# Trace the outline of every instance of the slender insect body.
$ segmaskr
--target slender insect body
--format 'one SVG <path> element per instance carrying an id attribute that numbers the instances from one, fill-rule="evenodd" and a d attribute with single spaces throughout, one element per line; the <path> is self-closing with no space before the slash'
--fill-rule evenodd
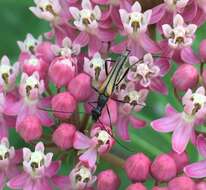
<path id="1" fill-rule="evenodd" d="M 94 121 L 97 121 L 98 119 L 101 115 L 103 109 L 106 105 L 109 99 L 109 97 L 104 95 L 105 94 L 100 94 L 98 98 L 97 105 L 94 109 L 93 108 L 91 112 L 92 118 Z"/>

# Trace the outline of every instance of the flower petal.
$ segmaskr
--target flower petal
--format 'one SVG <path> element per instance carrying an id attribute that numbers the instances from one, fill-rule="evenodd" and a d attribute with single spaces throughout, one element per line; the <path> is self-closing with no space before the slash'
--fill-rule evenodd
<path id="1" fill-rule="evenodd" d="M 18 175 L 10 180 L 9 181 L 7 184 L 8 187 L 12 189 L 22 189 L 24 185 L 26 180 L 28 179 L 28 175 L 25 173 L 21 173 L 23 174 Z"/>
<path id="2" fill-rule="evenodd" d="M 159 4 L 161 5 L 155 6 L 152 10 L 152 15 L 150 20 L 150 24 L 155 24 L 156 23 L 164 16 L 165 12 L 165 5 L 163 4 Z"/>
<path id="3" fill-rule="evenodd" d="M 202 161 L 195 163 L 189 165 L 184 168 L 184 172 L 187 173 L 185 174 L 193 178 L 202 178 L 206 177 L 206 160 Z"/>
<path id="4" fill-rule="evenodd" d="M 206 139 L 203 135 L 199 135 L 197 138 L 197 142 L 196 142 L 197 144 L 197 148 L 199 153 L 206 158 Z"/>
<path id="5" fill-rule="evenodd" d="M 118 136 L 122 139 L 126 141 L 130 140 L 128 129 L 129 120 L 128 120 L 127 116 L 122 116 L 120 115 L 117 121 L 116 128 L 116 132 Z"/>
<path id="6" fill-rule="evenodd" d="M 85 149 L 89 148 L 92 144 L 92 140 L 90 138 L 79 132 L 76 132 L 75 134 L 73 146 L 75 149 L 81 149 L 79 150 L 84 149 Z"/>
<path id="7" fill-rule="evenodd" d="M 83 162 L 84 163 L 88 164 L 89 167 L 92 168 L 94 167 L 97 159 L 97 152 L 96 148 L 91 148 L 89 149 L 79 157 L 79 160 Z"/>
<path id="8" fill-rule="evenodd" d="M 181 57 L 183 61 L 189 64 L 198 64 L 200 63 L 200 59 L 198 57 L 193 51 L 191 47 L 187 47 L 189 48 L 183 48 L 181 52 Z"/>
<path id="9" fill-rule="evenodd" d="M 152 121 L 151 124 L 152 128 L 157 131 L 166 133 L 169 132 L 173 131 L 177 125 L 181 122 L 181 118 L 179 117 L 181 117 L 178 113 L 176 114 L 171 115 L 173 116 L 168 116 Z"/>
<path id="10" fill-rule="evenodd" d="M 174 151 L 180 154 L 184 151 L 190 139 L 192 133 L 193 127 L 193 123 L 188 123 L 183 120 L 179 123 L 179 124 L 174 127 L 176 127 L 173 133 L 172 138 L 172 147 Z"/>
<path id="11" fill-rule="evenodd" d="M 47 169 L 46 167 L 45 175 L 48 177 L 52 177 L 56 175 L 61 165 L 61 162 L 59 161 L 54 161 L 54 163 L 53 161 Z"/>
<path id="12" fill-rule="evenodd" d="M 132 115 L 128 117 L 130 118 L 129 119 L 133 127 L 137 129 L 140 128 L 142 128 L 146 126 L 146 121 L 142 120 L 137 118 Z"/>

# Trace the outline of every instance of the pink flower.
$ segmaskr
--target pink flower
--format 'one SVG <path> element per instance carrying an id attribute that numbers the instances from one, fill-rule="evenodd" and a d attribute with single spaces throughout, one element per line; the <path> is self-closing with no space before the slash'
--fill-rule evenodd
<path id="1" fill-rule="evenodd" d="M 73 44 L 70 38 L 66 37 L 65 37 L 62 42 L 62 47 L 61 47 L 57 45 L 53 45 L 52 48 L 53 51 L 56 56 L 69 57 L 74 55 L 78 55 L 80 52 L 80 46 L 77 44 Z"/>
<path id="2" fill-rule="evenodd" d="M 11 65 L 10 61 L 6 55 L 2 57 L 0 65 L 0 91 L 8 92 L 14 90 L 16 82 L 16 78 L 19 73 L 19 64 L 18 62 L 13 65 Z"/>
<path id="3" fill-rule="evenodd" d="M 83 66 L 84 72 L 85 72 L 91 76 L 93 80 L 100 81 L 104 81 L 106 77 L 106 75 L 105 60 L 101 57 L 100 52 L 99 54 L 98 52 L 93 55 L 92 59 L 88 59 L 86 56 L 84 59 L 84 68 Z M 108 62 L 108 67 L 110 67 L 110 62 Z"/>
<path id="4" fill-rule="evenodd" d="M 74 19 L 74 24 L 76 28 L 80 31 L 79 35 L 75 38 L 74 43 L 78 44 L 82 47 L 88 45 L 88 54 L 89 56 L 93 56 L 96 52 L 100 51 L 102 47 L 102 41 L 107 42 L 111 41 L 115 38 L 115 33 L 110 29 L 105 29 L 103 24 L 100 25 L 100 21 L 102 14 L 102 13 L 99 6 L 97 4 L 93 7 L 90 1 L 88 0 L 83 0 L 81 4 L 81 9 L 76 8 L 78 7 L 70 7 L 69 9 L 71 14 Z"/>
<path id="5" fill-rule="evenodd" d="M 151 162 L 149 158 L 143 153 L 138 153 L 131 156 L 125 161 L 124 168 L 129 179 L 134 182 L 134 181 L 137 182 L 145 181 L 148 177 L 149 176 L 149 172 L 151 164 Z M 139 172 L 140 171 L 142 172 Z"/>
<path id="6" fill-rule="evenodd" d="M 109 169 L 109 170 L 102 171 L 102 172 L 98 174 L 97 181 L 97 189 L 100 190 L 105 190 L 105 187 L 107 187 L 107 190 L 118 190 L 120 186 L 120 181 L 119 177 L 113 170 Z"/>
<path id="7" fill-rule="evenodd" d="M 168 39 L 168 44 L 171 48 L 175 49 L 178 48 L 189 47 L 192 45 L 194 38 L 195 31 L 197 30 L 197 26 L 194 24 L 185 25 L 184 20 L 181 15 L 178 14 L 174 17 L 173 22 L 173 28 L 169 25 L 168 24 L 164 24 L 162 27 L 164 36 Z"/>
<path id="8" fill-rule="evenodd" d="M 38 72 L 41 78 L 45 78 L 46 74 L 47 73 L 49 64 L 47 64 L 44 60 L 33 55 L 32 54 L 29 58 L 24 60 L 24 62 L 21 62 L 21 68 L 23 72 L 29 74 L 27 75 L 32 75 L 35 71 Z"/>
<path id="9" fill-rule="evenodd" d="M 29 115 L 25 117 L 20 123 L 17 127 L 16 129 L 17 131 L 23 139 L 27 142 L 34 140 L 38 140 L 41 137 L 42 133 L 42 128 L 40 120 L 38 119 L 39 118 L 31 115 Z"/>
<path id="10" fill-rule="evenodd" d="M 129 124 L 130 123 L 131 123 L 133 128 L 137 128 L 136 129 L 144 127 L 146 124 L 147 123 L 143 120 L 137 118 L 131 114 L 132 110 L 139 111 L 140 111 L 145 104 L 144 102 L 147 96 L 148 92 L 148 90 L 144 89 L 137 91 L 133 82 L 128 82 L 127 85 L 123 83 L 121 84 L 119 88 L 120 88 L 118 95 L 118 99 L 124 102 L 125 103 L 120 103 L 119 108 L 119 112 L 117 121 L 116 126 L 116 132 L 118 136 L 124 140 L 130 140 L 128 128 Z"/>
<path id="11" fill-rule="evenodd" d="M 71 94 L 79 101 L 84 101 L 88 99 L 92 93 L 91 83 L 91 79 L 88 75 L 84 73 L 81 73 L 76 76 L 76 77 L 71 80 L 68 86 L 68 89 Z M 82 93 L 83 92 L 85 93 Z"/>
<path id="12" fill-rule="evenodd" d="M 41 190 L 39 189 L 50 190 L 54 188 L 51 184 L 51 178 L 55 178 L 55 177 L 60 166 L 60 162 L 52 162 L 53 153 L 49 153 L 45 154 L 44 151 L 44 146 L 42 142 L 40 142 L 35 146 L 35 150 L 36 151 L 32 152 L 27 148 L 23 148 L 23 167 L 24 171 L 21 173 L 12 178 L 7 184 L 9 188 L 16 189 L 22 189 L 26 190 L 35 189 Z"/>
<path id="13" fill-rule="evenodd" d="M 191 89 L 197 85 L 199 78 L 199 74 L 197 70 L 193 65 L 187 64 L 183 64 L 179 66 L 179 67 L 175 72 L 172 77 L 172 83 L 176 89 L 184 91 L 188 90 L 189 88 Z M 185 77 L 182 77 L 183 76 Z"/>
<path id="14" fill-rule="evenodd" d="M 21 51 L 22 52 L 31 54 L 35 54 L 37 46 L 41 44 L 42 42 L 42 36 L 39 36 L 38 39 L 36 39 L 32 36 L 33 35 L 29 33 L 29 34 L 26 35 L 26 39 L 23 41 L 17 41 L 17 43 Z"/>
<path id="15" fill-rule="evenodd" d="M 53 83 L 58 87 L 56 88 L 62 88 L 60 87 L 65 86 L 73 79 L 75 75 L 76 63 L 76 59 L 72 57 L 66 57 L 60 56 L 62 57 L 58 57 L 53 60 L 49 67 L 49 77 Z M 65 77 L 66 76 L 68 77 Z"/>
<path id="16" fill-rule="evenodd" d="M 76 127 L 74 125 L 65 123 L 61 123 L 58 127 L 54 132 L 52 136 L 52 139 L 54 143 L 62 149 L 64 150 L 69 149 L 73 147 L 74 136 L 76 131 Z"/>
<path id="17" fill-rule="evenodd" d="M 205 91 L 204 87 L 199 87 L 194 94 L 190 88 L 183 97 L 182 99 L 182 103 L 184 107 L 184 111 L 180 113 L 175 111 L 171 106 L 167 106 L 166 111 L 166 116 L 160 119 L 155 120 L 151 122 L 151 126 L 157 131 L 162 132 L 169 132 L 173 131 L 172 140 L 172 146 L 174 151 L 180 154 L 184 151 L 191 137 L 194 143 L 194 140 L 195 136 L 194 135 L 194 127 L 202 123 L 204 119 L 205 113 L 205 108 L 206 100 Z"/>
<path id="18" fill-rule="evenodd" d="M 161 79 L 166 73 L 170 67 L 169 62 L 165 59 L 160 59 L 156 61 L 155 62 L 151 54 L 147 53 L 149 54 L 145 54 L 142 61 L 140 61 L 137 57 L 133 56 L 131 56 L 129 57 L 129 61 L 130 65 L 134 65 L 129 71 L 127 77 L 130 81 L 137 82 L 144 88 L 148 88 L 155 91 L 160 92 L 164 94 L 167 94 L 167 88 L 164 83 Z M 135 65 L 133 64 L 138 63 Z"/>
<path id="19" fill-rule="evenodd" d="M 177 14 L 181 14 L 185 9 L 185 14 L 186 12 L 187 14 L 183 15 L 188 19 L 189 19 L 189 13 L 190 15 L 190 21 L 193 19 L 196 13 L 197 12 L 189 9 L 188 9 L 190 6 L 189 0 L 180 0 L 176 1 L 168 0 L 164 0 L 164 3 L 158 5 L 152 9 L 152 14 L 151 18 L 150 23 L 151 24 L 157 23 L 157 27 L 161 32 L 161 28 L 163 24 L 170 24 L 172 23 L 173 15 Z M 187 10 L 187 12 L 186 11 Z"/>
<path id="20" fill-rule="evenodd" d="M 59 118 L 62 119 L 66 119 L 70 118 L 75 111 L 75 110 L 77 106 L 77 102 L 75 98 L 68 92 L 61 92 L 54 96 L 51 101 L 52 109 L 53 111 L 54 109 L 54 115 Z"/>
<path id="21" fill-rule="evenodd" d="M 126 190 L 146 190 L 146 187 L 141 183 L 136 183 L 129 185 Z"/>
<path id="22" fill-rule="evenodd" d="M 121 33 L 128 38 L 119 44 L 115 45 L 111 48 L 112 51 L 116 53 L 122 53 L 127 48 L 131 51 L 131 55 L 133 55 L 139 58 L 142 58 L 145 53 L 146 52 L 155 53 L 159 51 L 159 47 L 150 39 L 146 33 L 148 24 L 149 24 L 150 18 L 151 18 L 152 10 L 148 10 L 143 13 L 142 14 L 142 9 L 140 4 L 139 2 L 135 2 L 132 6 L 130 12 L 129 12 L 124 9 L 120 9 L 119 11 L 124 30 L 125 31 L 121 32 Z"/>
<path id="23" fill-rule="evenodd" d="M 166 182 L 170 180 L 175 177 L 177 173 L 177 169 L 176 164 L 173 158 L 166 154 L 160 154 L 160 155 L 156 157 L 151 166 L 151 173 L 153 177 L 157 180 L 161 182 Z"/>
<path id="24" fill-rule="evenodd" d="M 34 0 L 34 2 L 36 5 L 36 7 L 30 7 L 30 9 L 33 13 L 36 16 L 42 19 L 46 20 L 50 22 L 56 22 L 58 21 L 61 10 L 62 9 L 60 4 L 59 1 L 60 0 Z"/>
<path id="25" fill-rule="evenodd" d="M 86 166 L 81 163 L 78 163 L 70 173 L 69 177 L 70 179 L 70 185 L 66 188 L 69 188 L 69 190 L 85 190 L 85 188 L 87 188 L 92 187 L 94 183 L 96 180 L 96 176 L 93 176 L 94 172 L 95 172 L 96 168 L 90 168 Z"/>
<path id="26" fill-rule="evenodd" d="M 184 168 L 184 170 L 185 174 L 193 178 L 204 178 L 206 175 L 205 169 L 206 165 L 206 160 L 202 160 L 202 161 L 197 162 L 189 165 Z M 204 136 L 200 135 L 199 135 L 197 139 L 196 144 L 198 151 L 205 159 L 206 157 L 206 140 Z"/>
<path id="27" fill-rule="evenodd" d="M 1 178 L 0 185 L 0 190 L 4 190 L 3 189 L 7 180 L 18 174 L 18 169 L 17 164 L 19 164 L 21 160 L 21 151 L 15 151 L 14 147 L 10 147 L 9 143 L 7 138 L 2 138 L 0 142 L 0 174 Z"/>
<path id="28" fill-rule="evenodd" d="M 111 129 L 108 127 L 104 126 L 104 130 L 100 124 L 96 124 L 92 129 L 90 134 L 90 138 L 79 132 L 76 132 L 74 139 L 74 143 L 73 145 L 75 149 L 80 150 L 84 150 L 83 154 L 79 157 L 79 160 L 87 165 L 88 165 L 88 167 L 92 168 L 95 166 L 97 159 L 98 154 L 102 155 L 110 151 L 114 143 L 114 139 L 111 137 L 110 132 L 111 134 Z"/>
<path id="29" fill-rule="evenodd" d="M 17 116 L 16 127 L 23 121 L 26 116 L 31 115 L 35 116 L 36 117 L 41 121 L 41 125 L 50 126 L 53 124 L 53 120 L 49 117 L 48 113 L 44 111 L 42 111 L 38 108 L 45 108 L 49 107 L 50 103 L 50 102 L 49 98 L 42 98 L 42 94 L 44 91 L 44 84 L 43 80 L 40 80 L 38 72 L 34 72 L 31 76 L 29 76 L 25 73 L 23 73 L 21 78 L 19 90 L 19 93 L 21 97 L 19 101 L 15 102 L 8 106 L 5 106 L 5 110 L 4 112 L 9 115 L 16 116 Z"/>
<path id="30" fill-rule="evenodd" d="M 168 189 L 171 190 L 196 190 L 195 186 L 195 182 L 190 178 L 186 176 L 178 176 L 180 177 L 176 177 L 171 180 L 168 185 Z"/>

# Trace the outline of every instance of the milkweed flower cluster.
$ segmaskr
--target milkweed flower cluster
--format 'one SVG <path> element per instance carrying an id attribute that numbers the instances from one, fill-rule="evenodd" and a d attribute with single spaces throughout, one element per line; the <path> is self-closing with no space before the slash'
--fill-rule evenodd
<path id="1" fill-rule="evenodd" d="M 0 63 L 0 190 L 7 186 L 12 189 L 35 190 L 50 190 L 58 188 L 62 190 L 119 190 L 125 179 L 121 179 L 113 169 L 101 167 L 101 162 L 105 160 L 123 169 L 131 184 L 124 189 L 131 190 L 146 190 L 146 182 L 151 179 L 154 181 L 153 190 L 199 190 L 206 189 L 206 181 L 191 179 L 206 177 L 206 164 L 204 160 L 194 163 L 189 163 L 189 157 L 186 151 L 188 143 L 192 142 L 202 156 L 206 158 L 206 142 L 205 133 L 199 130 L 199 126 L 205 125 L 206 109 L 206 72 L 204 65 L 206 58 L 206 39 L 200 43 L 199 52 L 195 52 L 192 47 L 195 41 L 196 32 L 206 20 L 206 0 L 181 0 L 177 1 L 165 0 L 158 5 L 151 3 L 151 9 L 145 10 L 145 6 L 137 1 L 129 0 L 34 0 L 34 5 L 28 9 L 38 18 L 49 22 L 51 30 L 36 38 L 31 34 L 27 34 L 24 40 L 20 39 L 17 43 L 20 50 L 17 62 L 11 62 L 6 55 L 2 55 Z M 133 139 L 133 135 L 129 128 L 129 124 L 135 129 L 140 129 L 146 127 L 161 133 L 172 133 L 172 150 L 168 153 L 159 154 L 152 160 L 152 156 L 137 150 L 126 159 L 124 154 L 115 148 L 118 144 L 125 148 L 121 141 L 141 141 L 141 139 Z M 152 121 L 142 114 L 142 108 L 151 106 L 146 102 L 152 93 L 166 95 L 173 93 L 164 80 L 169 71 L 173 72 L 173 67 L 176 63 L 177 68 L 171 78 L 171 83 L 174 90 L 174 95 L 181 106 L 181 111 L 168 104 L 165 109 L 165 115 Z M 16 132 L 24 141 L 25 146 L 20 149 L 16 149 L 9 143 L 10 131 Z M 70 162 L 67 171 L 62 171 Z M 120 70 L 114 70 L 121 64 Z"/>

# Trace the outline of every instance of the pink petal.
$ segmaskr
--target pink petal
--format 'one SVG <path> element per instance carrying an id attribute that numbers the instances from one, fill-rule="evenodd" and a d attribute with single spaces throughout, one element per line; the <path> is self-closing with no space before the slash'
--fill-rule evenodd
<path id="1" fill-rule="evenodd" d="M 76 132 L 75 134 L 73 147 L 76 149 L 81 149 L 79 150 L 84 149 L 85 149 L 89 148 L 92 144 L 92 140 L 88 137 L 83 134 L 79 132 Z"/>
<path id="2" fill-rule="evenodd" d="M 79 157 L 79 160 L 83 162 L 84 163 L 88 164 L 89 167 L 92 168 L 94 167 L 97 159 L 97 152 L 96 148 L 91 148 L 89 149 Z"/>
<path id="3" fill-rule="evenodd" d="M 188 22 L 189 21 L 190 23 L 195 16 L 196 16 L 197 12 L 197 2 L 196 4 L 194 0 L 193 3 L 188 4 L 184 9 L 183 13 L 182 14 L 184 18 L 184 20 Z"/>
<path id="4" fill-rule="evenodd" d="M 141 45 L 144 49 L 146 51 L 150 53 L 156 53 L 160 52 L 160 48 L 157 43 L 150 39 L 148 35 L 147 34 L 143 34 L 139 37 L 139 41 Z"/>
<path id="5" fill-rule="evenodd" d="M 174 151 L 180 154 L 184 151 L 190 139 L 192 132 L 193 127 L 193 123 L 186 123 L 183 119 L 180 123 L 175 126 L 176 127 L 173 133 L 172 138 L 172 147 Z"/>
<path id="6" fill-rule="evenodd" d="M 4 113 L 8 115 L 14 116 L 18 115 L 19 112 L 22 108 L 22 101 L 17 101 L 19 102 L 16 102 L 11 105 L 10 104 L 6 105 L 5 106 Z"/>
<path id="7" fill-rule="evenodd" d="M 37 113 L 37 115 L 39 119 L 41 122 L 41 124 L 47 127 L 49 127 L 53 125 L 54 123 L 53 119 L 49 116 L 49 114 L 45 111 L 38 110 Z"/>
<path id="8" fill-rule="evenodd" d="M 130 117 L 129 115 L 129 120 L 133 127 L 133 128 L 137 128 L 136 129 L 145 127 L 146 123 L 146 121 L 139 119 L 131 115 Z"/>
<path id="9" fill-rule="evenodd" d="M 0 172 L 0 190 L 4 190 L 3 189 L 5 185 L 4 183 L 5 181 L 5 176 L 3 172 Z"/>
<path id="10" fill-rule="evenodd" d="M 189 165 L 184 168 L 184 172 L 187 173 L 185 174 L 193 178 L 202 178 L 206 177 L 206 160 L 202 161 L 195 163 Z"/>
<path id="11" fill-rule="evenodd" d="M 199 8 L 195 17 L 192 22 L 195 24 L 199 26 L 203 24 L 205 22 L 206 16 L 206 15 L 203 10 Z"/>
<path id="12" fill-rule="evenodd" d="M 25 173 L 23 173 L 15 177 L 10 180 L 9 181 L 7 184 L 8 187 L 12 189 L 22 189 L 24 185 L 26 180 L 28 179 L 28 175 Z"/>
<path id="13" fill-rule="evenodd" d="M 163 76 L 169 71 L 170 67 L 169 59 L 165 58 L 161 58 L 155 61 L 155 65 L 157 65 L 160 69 L 160 76 Z"/>
<path id="14" fill-rule="evenodd" d="M 70 185 L 70 180 L 69 176 L 56 176 L 52 178 L 52 181 L 56 187 L 57 187 L 61 190 L 68 190 L 68 188 Z"/>
<path id="15" fill-rule="evenodd" d="M 129 121 L 127 116 L 122 116 L 120 115 L 117 121 L 116 128 L 116 132 L 118 136 L 122 139 L 126 141 L 127 139 L 127 141 L 130 140 L 128 129 L 128 127 Z"/>
<path id="16" fill-rule="evenodd" d="M 19 125 L 29 113 L 29 108 L 25 106 L 24 105 L 21 109 L 21 110 L 18 114 L 16 122 L 16 127 L 20 126 Z"/>
<path id="17" fill-rule="evenodd" d="M 98 34 L 97 34 L 99 38 L 100 39 L 102 40 L 100 41 L 108 42 L 114 40 L 116 33 L 116 31 L 109 29 L 111 30 L 100 29 L 99 31 L 98 29 Z"/>
<path id="18" fill-rule="evenodd" d="M 33 181 L 29 178 L 30 179 L 26 179 L 28 180 L 26 181 L 24 186 L 23 189 L 24 190 L 33 190 L 34 186 L 34 181 Z"/>
<path id="19" fill-rule="evenodd" d="M 86 46 L 89 42 L 89 35 L 85 32 L 80 32 L 79 34 L 75 39 L 73 43 L 76 44 L 78 44 L 82 47 Z"/>
<path id="20" fill-rule="evenodd" d="M 44 178 L 43 179 L 39 179 L 39 180 L 35 182 L 32 190 L 53 190 L 53 188 L 51 188 L 49 184 L 48 179 Z"/>
<path id="21" fill-rule="evenodd" d="M 115 24 L 118 28 L 122 29 L 123 27 L 120 16 L 119 11 L 119 7 L 117 6 L 112 6 L 111 15 L 111 19 L 112 17 L 113 22 L 115 22 Z"/>
<path id="22" fill-rule="evenodd" d="M 151 125 L 153 129 L 159 132 L 163 132 L 165 133 L 173 131 L 175 128 L 181 121 L 180 119 L 181 119 L 179 114 L 178 113 L 176 114 L 171 115 L 173 116 L 168 116 L 155 120 L 151 122 Z"/>
<path id="23" fill-rule="evenodd" d="M 193 48 L 189 47 L 187 48 L 183 48 L 181 52 L 181 57 L 183 61 L 189 64 L 199 64 L 200 62 L 199 58 L 195 54 L 192 49 Z"/>
<path id="24" fill-rule="evenodd" d="M 199 135 L 197 139 L 197 143 L 196 141 L 197 144 L 198 152 L 203 156 L 206 158 L 206 138 L 204 136 L 200 135 Z"/>
<path id="25" fill-rule="evenodd" d="M 167 113 L 165 113 L 167 117 L 168 116 L 171 116 L 178 113 L 177 112 L 170 104 L 167 104 L 165 112 Z"/>
<path id="26" fill-rule="evenodd" d="M 59 161 L 55 161 L 53 162 L 52 162 L 48 168 L 47 167 L 45 175 L 48 177 L 52 177 L 57 174 L 58 171 L 61 165 L 61 162 Z"/>
<path id="27" fill-rule="evenodd" d="M 159 4 L 161 5 L 155 6 L 152 10 L 152 15 L 150 20 L 150 24 L 155 24 L 156 23 L 164 16 L 165 12 L 165 5 L 163 4 Z"/>
<path id="28" fill-rule="evenodd" d="M 12 163 L 18 164 L 22 161 L 23 157 L 23 153 L 22 149 L 17 149 L 19 150 L 15 150 L 15 155 L 13 159 L 12 158 Z"/>
<path id="29" fill-rule="evenodd" d="M 89 39 L 88 49 L 88 53 L 90 57 L 94 55 L 95 53 L 99 52 L 102 46 L 102 44 L 101 40 L 97 37 L 93 35 L 91 35 Z"/>
<path id="30" fill-rule="evenodd" d="M 150 88 L 155 91 L 158 92 L 162 93 L 163 95 L 167 95 L 168 93 L 168 91 L 167 87 L 162 79 L 157 77 L 158 78 L 153 78 L 150 85 Z"/>
<path id="31" fill-rule="evenodd" d="M 4 120 L 1 118 L 0 119 L 0 139 L 2 139 L 4 137 L 8 137 L 8 129 L 6 125 Z"/>
<path id="32" fill-rule="evenodd" d="M 128 42 L 128 49 L 131 50 L 130 56 L 131 55 L 133 55 L 140 59 L 141 58 L 144 56 L 145 52 L 145 51 L 139 43 L 139 41 L 134 41 L 133 39 L 129 39 Z"/>
<path id="33" fill-rule="evenodd" d="M 111 47 L 111 51 L 115 53 L 121 53 L 125 51 L 127 46 L 127 40 L 126 40 L 124 41 L 123 41 L 118 44 L 114 45 Z"/>

